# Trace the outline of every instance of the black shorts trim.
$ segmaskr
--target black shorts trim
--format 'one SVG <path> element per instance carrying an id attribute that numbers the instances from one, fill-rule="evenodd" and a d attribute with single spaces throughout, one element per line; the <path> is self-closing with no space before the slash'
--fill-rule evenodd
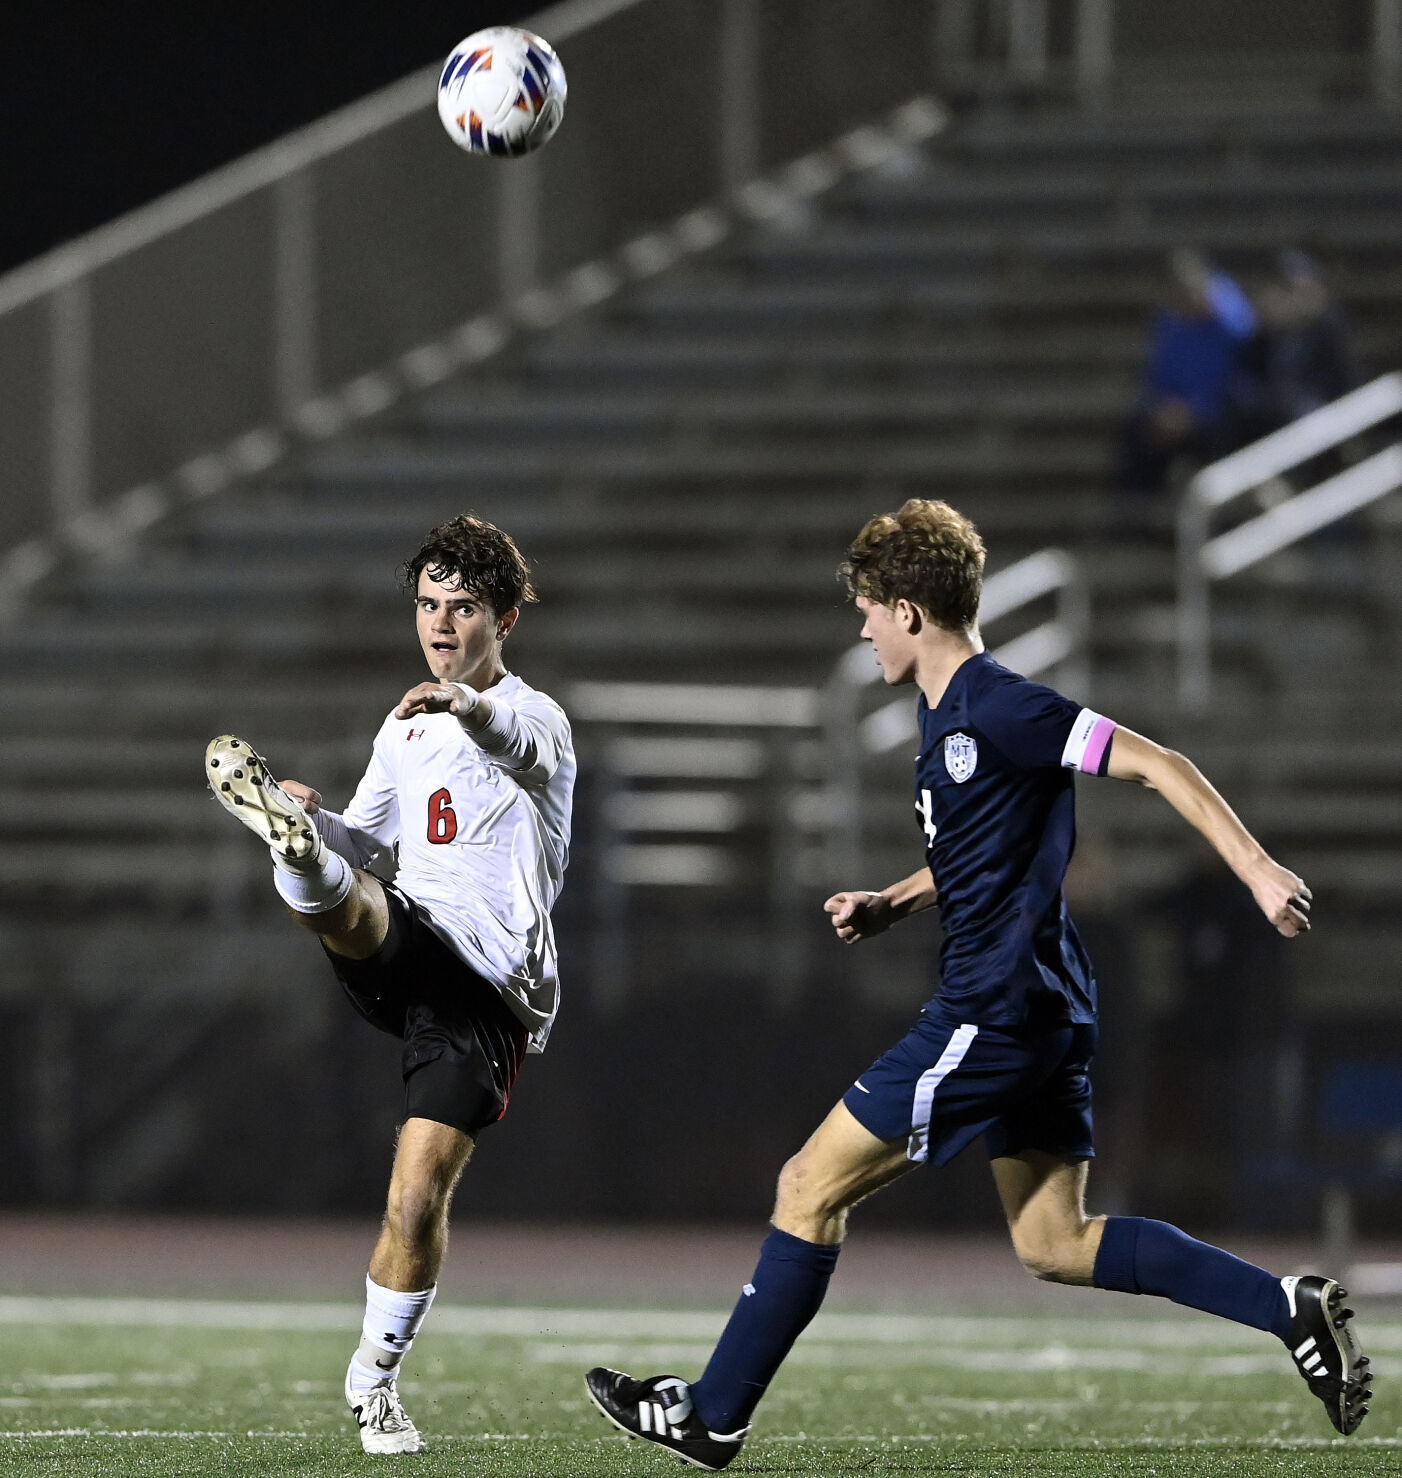
<path id="1" fill-rule="evenodd" d="M 405 1115 L 440 1122 L 472 1136 L 503 1116 L 526 1050 L 529 1032 L 510 1010 L 495 987 L 467 966 L 426 922 L 415 903 L 392 884 L 382 883 L 388 904 L 388 930 L 382 948 L 365 960 L 353 960 L 325 951 L 352 1007 L 372 1025 L 403 1040 L 402 1071 L 405 1084 Z"/>

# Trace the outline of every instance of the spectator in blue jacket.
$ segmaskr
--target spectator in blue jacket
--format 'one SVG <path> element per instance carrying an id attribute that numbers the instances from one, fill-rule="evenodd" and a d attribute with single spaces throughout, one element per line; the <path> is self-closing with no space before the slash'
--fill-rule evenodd
<path id="1" fill-rule="evenodd" d="M 1264 285 L 1258 298 L 1263 326 L 1260 338 L 1267 430 L 1282 426 L 1347 393 L 1362 381 L 1341 309 L 1330 292 L 1320 267 L 1309 255 L 1295 248 L 1278 253 L 1275 276 Z"/>
<path id="2" fill-rule="evenodd" d="M 1129 493 L 1159 493 L 1166 487 L 1176 463 L 1183 459 L 1200 464 L 1225 454 L 1242 443 L 1242 405 L 1254 399 L 1249 389 L 1249 347 L 1257 331 L 1257 316 L 1239 283 L 1196 251 L 1178 250 L 1170 257 L 1171 298 L 1155 317 L 1140 395 L 1122 430 L 1116 468 L 1116 486 Z"/>

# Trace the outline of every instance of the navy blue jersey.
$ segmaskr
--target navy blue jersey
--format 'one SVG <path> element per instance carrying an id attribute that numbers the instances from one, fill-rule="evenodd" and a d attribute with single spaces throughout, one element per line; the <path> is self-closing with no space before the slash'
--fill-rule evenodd
<path id="1" fill-rule="evenodd" d="M 1066 909 L 1062 882 L 1075 845 L 1074 770 L 1105 773 L 1114 724 L 1052 690 L 1013 673 L 985 654 L 977 654 L 959 666 L 938 705 L 931 710 L 922 694 L 917 704 L 922 744 L 916 763 L 916 802 L 942 915 L 939 1004 L 966 1022 L 1003 1026 L 1094 1022 L 1097 997 L 1090 963 Z"/>

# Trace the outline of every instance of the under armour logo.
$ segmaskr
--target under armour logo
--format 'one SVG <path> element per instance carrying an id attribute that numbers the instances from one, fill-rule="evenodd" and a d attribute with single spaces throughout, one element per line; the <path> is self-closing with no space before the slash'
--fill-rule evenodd
<path id="1" fill-rule="evenodd" d="M 416 737 L 423 737 L 426 732 L 424 729 L 418 729 L 410 728 L 407 733 L 406 738 L 406 743 Z"/>

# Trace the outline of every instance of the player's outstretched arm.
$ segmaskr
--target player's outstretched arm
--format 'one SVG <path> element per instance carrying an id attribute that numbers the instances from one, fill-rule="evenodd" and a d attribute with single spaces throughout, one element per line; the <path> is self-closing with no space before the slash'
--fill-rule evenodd
<path id="1" fill-rule="evenodd" d="M 553 775 L 569 742 L 569 724 L 560 708 L 545 698 L 517 709 L 459 682 L 418 684 L 406 693 L 395 710 L 396 719 L 407 720 L 419 714 L 451 712 L 468 735 L 489 756 L 501 764 L 522 784 L 544 784 Z"/>
<path id="2" fill-rule="evenodd" d="M 933 906 L 937 901 L 936 887 L 927 867 L 878 892 L 864 890 L 839 892 L 825 901 L 823 910 L 829 915 L 838 938 L 850 944 L 882 932 L 908 915 Z"/>
<path id="3" fill-rule="evenodd" d="M 1311 894 L 1301 878 L 1272 859 L 1248 831 L 1223 798 L 1189 759 L 1123 727 L 1115 728 L 1106 773 L 1113 778 L 1134 781 L 1159 791 L 1181 816 L 1201 832 L 1237 876 L 1249 888 L 1266 918 L 1286 938 L 1308 932 Z"/>
<path id="4" fill-rule="evenodd" d="M 452 712 L 462 720 L 465 714 L 472 720 L 471 728 L 480 728 L 490 721 L 494 710 L 491 700 L 480 694 L 468 695 L 471 690 L 452 683 L 434 683 L 426 682 L 417 685 L 406 692 L 395 710 L 395 718 L 405 720 L 424 713 Z"/>
<path id="5" fill-rule="evenodd" d="M 524 769 L 534 762 L 534 749 L 530 745 L 530 735 L 523 732 L 509 709 L 501 712 L 489 697 L 461 683 L 422 683 L 409 690 L 401 700 L 395 711 L 395 718 L 405 720 L 420 714 L 451 712 L 466 732 L 494 757 L 520 760 Z"/>

